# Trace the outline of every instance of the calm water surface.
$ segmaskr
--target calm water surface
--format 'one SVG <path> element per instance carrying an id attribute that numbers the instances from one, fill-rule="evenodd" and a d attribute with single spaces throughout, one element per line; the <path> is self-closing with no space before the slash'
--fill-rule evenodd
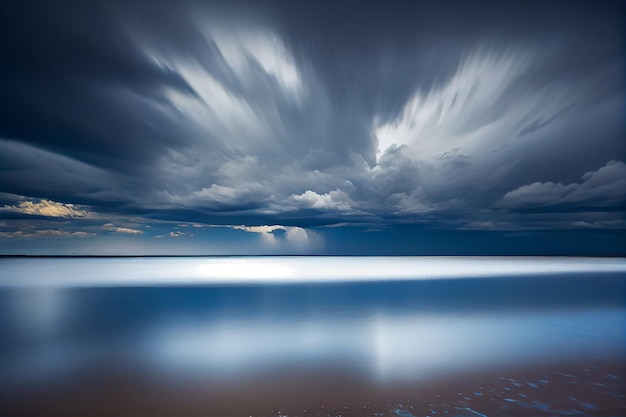
<path id="1" fill-rule="evenodd" d="M 344 415 L 419 417 L 423 415 L 622 415 L 626 414 L 624 359 L 626 355 L 626 263 L 623 259 L 467 258 L 192 258 L 0 259 L 0 302 L 0 415 Z"/>

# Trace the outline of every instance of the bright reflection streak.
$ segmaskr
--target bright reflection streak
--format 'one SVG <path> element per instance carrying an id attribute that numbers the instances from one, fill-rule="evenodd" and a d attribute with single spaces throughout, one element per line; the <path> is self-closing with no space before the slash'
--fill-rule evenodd
<path id="1" fill-rule="evenodd" d="M 445 370 L 480 369 L 503 365 L 530 363 L 538 359 L 556 361 L 574 359 L 584 351 L 586 355 L 625 354 L 626 336 L 621 331 L 626 321 L 626 315 L 623 310 L 600 310 L 596 311 L 572 311 L 544 313 L 509 314 L 496 316 L 482 315 L 432 315 L 408 317 L 404 319 L 389 317 L 377 318 L 373 327 L 377 376 L 387 379 L 425 376 Z"/>
<path id="2" fill-rule="evenodd" d="M 257 280 L 263 279 L 268 280 L 282 280 L 293 279 L 296 275 L 296 269 L 279 262 L 260 262 L 240 259 L 238 260 L 222 262 L 202 263 L 195 267 L 201 278 L 205 277 L 210 280 L 212 279 Z"/>
<path id="3" fill-rule="evenodd" d="M 196 373 L 200 375 L 212 375 L 216 372 L 227 375 L 255 372 L 268 366 L 285 365 L 289 363 L 304 364 L 334 357 L 347 358 L 363 357 L 364 352 L 359 352 L 369 345 L 369 332 L 354 322 L 338 322 L 327 325 L 316 321 L 279 323 L 267 322 L 260 322 L 252 320 L 244 323 L 233 322 L 223 322 L 213 326 L 200 323 L 176 323 L 160 327 L 152 336 L 147 338 L 148 344 L 144 349 L 152 360 L 152 366 L 187 376 Z"/>
<path id="4" fill-rule="evenodd" d="M 152 367 L 165 369 L 170 375 L 216 377 L 225 377 L 241 374 L 250 375 L 268 368 L 280 373 L 295 363 L 304 366 L 319 367 L 333 358 L 339 363 L 348 364 L 373 378 L 388 380 L 425 378 L 446 371 L 460 372 L 464 370 L 481 369 L 503 365 L 531 363 L 539 358 L 553 361 L 575 359 L 581 355 L 625 354 L 626 339 L 621 330 L 626 320 L 624 310 L 596 310 L 493 315 L 430 314 L 403 316 L 374 314 L 354 320 L 318 321 L 314 320 L 273 322 L 249 319 L 244 322 L 233 320 L 220 321 L 211 325 L 201 322 L 179 322 L 161 326 L 149 337 L 143 349 Z"/>
<path id="5" fill-rule="evenodd" d="M 62 327 L 64 319 L 71 307 L 71 301 L 64 296 L 63 290 L 52 288 L 42 287 L 44 288 L 29 288 L 16 291 L 13 297 L 10 301 L 12 308 L 11 314 L 21 323 L 25 332 L 32 336 L 45 336 L 54 333 L 60 327 Z"/>
<path id="6" fill-rule="evenodd" d="M 189 258 L 47 259 L 43 258 L 23 259 L 0 259 L 0 269 L 3 273 L 0 279 L 0 287 L 83 287 L 106 286 L 223 284 L 252 283 L 301 283 L 379 281 L 512 276 L 536 276 L 548 274 L 626 272 L 626 260 L 619 258 L 500 258 L 477 257 L 271 257 L 267 258 Z"/>

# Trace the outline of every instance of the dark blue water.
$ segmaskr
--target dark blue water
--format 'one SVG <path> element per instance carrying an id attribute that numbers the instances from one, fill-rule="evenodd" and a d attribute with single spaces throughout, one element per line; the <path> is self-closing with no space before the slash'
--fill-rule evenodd
<path id="1" fill-rule="evenodd" d="M 73 259 L 0 260 L 5 273 L 0 282 L 0 405 L 11 415 L 34 415 L 48 409 L 59 415 L 92 415 L 110 400 L 118 404 L 108 414 L 213 415 L 279 415 L 281 402 L 292 416 L 325 404 L 346 405 L 342 415 L 375 415 L 360 409 L 359 399 L 393 391 L 403 397 L 437 383 L 447 387 L 481 375 L 493 384 L 492 392 L 478 384 L 455 406 L 450 399 L 439 403 L 440 410 L 462 414 L 575 415 L 578 411 L 592 415 L 618 415 L 625 411 L 623 359 L 626 354 L 626 266 L 623 260 L 555 261 L 483 259 L 479 265 L 461 257 L 405 261 L 396 276 L 362 271 L 367 280 L 359 280 L 358 259 L 330 259 L 335 272 L 329 272 L 327 258 L 284 258 L 259 264 L 258 258 L 236 259 L 236 274 L 221 264 L 212 271 L 210 259 L 168 259 L 166 263 L 153 259 Z M 537 372 L 536 381 L 519 379 L 530 392 L 509 398 L 501 382 L 524 371 Z M 376 413 L 421 415 L 406 404 L 377 404 Z M 256 270 L 259 265 L 286 277 L 281 281 Z M 300 282 L 294 275 L 304 264 L 308 272 Z M 170 394 L 171 399 L 155 410 L 149 407 Z M 459 274 L 465 261 L 472 276 Z M 34 398 L 46 405 L 41 410 L 32 405 Z M 209 398 L 196 404 L 185 397 Z M 314 265 L 326 277 L 315 278 Z M 564 381 L 542 384 L 551 377 Z M 431 392 L 433 398 L 452 394 Z M 416 270 L 414 280 L 406 270 Z M 202 271 L 200 278 L 188 271 Z M 253 393 L 264 391 L 256 400 Z"/>

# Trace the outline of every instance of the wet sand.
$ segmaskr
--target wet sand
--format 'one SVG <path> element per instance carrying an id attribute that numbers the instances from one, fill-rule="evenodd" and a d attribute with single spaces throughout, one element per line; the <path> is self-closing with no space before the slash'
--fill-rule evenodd
<path id="1" fill-rule="evenodd" d="M 148 378 L 130 370 L 102 369 L 54 383 L 11 390 L 0 397 L 0 416 L 218 416 L 222 417 L 273 416 L 321 416 L 332 417 L 383 416 L 388 417 L 459 416 L 626 416 L 626 366 L 616 359 L 594 363 L 546 364 L 518 369 L 493 369 L 489 373 L 455 374 L 441 375 L 427 380 L 375 381 L 345 369 L 338 371 L 338 367 L 273 371 L 250 378 L 226 381 L 176 380 L 154 377 Z"/>

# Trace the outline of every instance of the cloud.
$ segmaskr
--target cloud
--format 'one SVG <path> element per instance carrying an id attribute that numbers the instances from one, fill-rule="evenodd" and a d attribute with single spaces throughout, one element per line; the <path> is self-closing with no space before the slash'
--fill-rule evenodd
<path id="1" fill-rule="evenodd" d="M 26 201 L 21 202 L 16 206 L 5 205 L 1 208 L 3 210 L 32 215 L 36 215 L 50 217 L 75 218 L 89 218 L 91 213 L 77 205 L 57 202 L 44 199 L 38 202 Z"/>
<path id="2" fill-rule="evenodd" d="M 176 237 L 187 236 L 192 237 L 195 235 L 192 233 L 185 232 L 179 231 L 172 231 L 165 235 L 156 235 L 153 237 L 157 238 L 172 237 Z"/>
<path id="3" fill-rule="evenodd" d="M 223 186 L 214 184 L 209 187 L 192 193 L 192 196 L 188 198 L 182 197 L 181 200 L 186 203 L 189 203 L 201 206 L 232 207 L 243 206 L 256 203 L 256 198 L 262 198 L 262 191 L 257 184 L 246 184 L 241 187 L 235 187 Z"/>
<path id="4" fill-rule="evenodd" d="M 272 225 L 250 226 L 238 225 L 234 225 L 230 228 L 237 230 L 241 230 L 252 233 L 270 233 L 277 230 L 286 230 L 286 226 Z"/>
<path id="5" fill-rule="evenodd" d="M 585 173 L 581 178 L 582 182 L 567 184 L 548 182 L 537 182 L 522 186 L 505 194 L 497 203 L 498 207 L 516 210 L 537 210 L 553 208 L 587 210 L 591 208 L 612 208 L 616 210 L 624 210 L 626 203 L 626 163 L 612 160 L 598 170 Z"/>
<path id="6" fill-rule="evenodd" d="M 349 196 L 344 192 L 338 189 L 324 194 L 319 194 L 313 191 L 308 190 L 301 194 L 297 195 L 291 195 L 288 199 L 300 208 L 307 208 L 329 210 L 346 211 L 351 209 Z"/>
<path id="7" fill-rule="evenodd" d="M 95 233 L 90 233 L 81 231 L 71 232 L 62 230 L 54 229 L 45 229 L 47 230 L 24 231 L 0 232 L 0 237 L 9 238 L 30 238 L 53 237 L 84 237 L 95 236 Z"/>
<path id="8" fill-rule="evenodd" d="M 276 250 L 280 253 L 314 253 L 321 250 L 324 245 L 323 238 L 313 230 L 295 226 L 269 225 L 251 226 L 233 225 L 228 227 L 235 230 L 241 230 L 246 232 L 259 234 L 261 240 L 266 247 L 272 250 Z"/>
<path id="9" fill-rule="evenodd" d="M 0 173 L 0 182 L 3 191 L 22 196 L 39 196 L 47 200 L 63 199 L 65 201 L 88 200 L 96 204 L 106 201 L 118 201 L 122 198 L 132 197 L 119 188 L 121 181 L 113 170 L 97 167 L 60 153 L 45 149 L 33 144 L 24 143 L 14 140 L 7 140 L 0 137 Z"/>
<path id="10" fill-rule="evenodd" d="M 555 52 L 546 47 L 529 48 L 513 47 L 499 49 L 484 47 L 475 48 L 462 59 L 452 77 L 440 85 L 431 86 L 427 91 L 420 89 L 406 102 L 398 117 L 388 120 L 379 116 L 374 123 L 374 129 L 378 142 L 378 158 L 392 145 L 407 145 L 412 154 L 419 159 L 431 161 L 449 158 L 457 154 L 480 158 L 482 164 L 503 163 L 495 159 L 501 157 L 504 150 L 521 152 L 523 158 L 535 140 L 545 140 L 546 134 L 554 144 L 568 139 L 564 134 L 580 115 L 586 119 L 590 103 L 607 100 L 607 96 L 598 94 L 598 86 L 608 82 L 603 80 L 601 72 L 576 75 L 576 79 L 567 80 L 567 76 L 546 78 L 538 75 L 553 70 L 545 63 L 550 61 L 545 55 Z M 610 80 L 617 75 L 612 68 L 606 72 Z M 618 96 L 619 87 L 615 86 L 613 97 Z"/>
<path id="11" fill-rule="evenodd" d="M 240 79 L 250 82 L 255 78 L 254 72 L 259 67 L 276 81 L 284 91 L 295 96 L 302 94 L 303 87 L 300 72 L 293 58 L 280 38 L 276 34 L 261 28 L 242 28 L 234 34 L 213 22 L 208 24 L 204 22 L 199 22 L 199 26 L 207 38 L 213 40 L 217 48 L 227 64 Z"/>
<path id="12" fill-rule="evenodd" d="M 161 48 L 161 44 L 137 32 L 137 42 L 142 44 L 146 59 L 165 71 L 176 73 L 189 88 L 184 90 L 173 86 L 161 90 L 165 100 L 174 110 L 176 129 L 197 147 L 201 153 L 210 158 L 215 151 L 223 154 L 243 152 L 248 155 L 285 152 L 285 147 L 300 147 L 299 143 L 288 144 L 288 139 L 295 126 L 290 126 L 289 115 L 299 116 L 305 92 L 301 71 L 291 53 L 278 34 L 267 28 L 248 22 L 244 24 L 235 21 L 225 24 L 200 15 L 193 18 L 189 23 L 197 29 L 198 39 L 190 39 L 194 48 L 194 54 L 180 54 L 177 50 Z"/>
<path id="13" fill-rule="evenodd" d="M 125 227 L 118 227 L 111 223 L 107 223 L 102 226 L 102 229 L 111 232 L 127 234 L 143 234 L 143 231 L 138 229 L 134 229 Z"/>
<path id="14" fill-rule="evenodd" d="M 576 6 L 564 16 L 560 8 L 542 3 L 496 8 L 473 4 L 471 20 L 463 8 L 405 3 L 365 5 L 357 16 L 348 5 L 301 4 L 296 9 L 268 2 L 232 7 L 193 3 L 125 6 L 120 3 L 93 11 L 77 3 L 38 8 L 14 6 L 0 30 L 17 47 L 1 51 L 6 62 L 0 70 L 0 193 L 28 196 L 30 207 L 12 199 L 2 200 L 2 213 L 47 216 L 49 221 L 93 222 L 93 228 L 122 235 L 140 234 L 147 221 L 219 225 L 254 234 L 277 248 L 315 240 L 317 227 L 340 224 L 377 230 L 412 223 L 434 228 L 500 229 L 516 224 L 562 227 L 564 219 L 522 210 L 562 207 L 590 210 L 585 218 L 567 218 L 566 223 L 619 224 L 598 214 L 620 204 L 621 162 L 596 170 L 608 160 L 623 160 L 623 50 L 614 35 L 624 25 L 608 7 Z M 30 30 L 34 17 L 45 40 Z M 588 170 L 591 177 L 578 180 Z"/>
<path id="15" fill-rule="evenodd" d="M 379 142 L 379 153 L 393 145 L 410 145 L 411 149 L 431 157 L 439 157 L 451 149 L 459 149 L 463 148 L 464 152 L 483 146 L 483 142 L 495 139 L 494 131 L 503 118 L 513 114 L 518 118 L 527 117 L 531 108 L 525 109 L 524 114 L 519 112 L 522 103 L 515 104 L 507 100 L 507 94 L 529 65 L 530 61 L 528 54 L 521 52 L 498 55 L 481 52 L 474 52 L 462 61 L 456 73 L 444 86 L 433 89 L 426 94 L 418 92 L 406 104 L 399 118 L 388 123 L 375 125 L 375 132 Z M 499 108 L 502 104 L 518 108 L 503 114 Z"/>
<path id="16" fill-rule="evenodd" d="M 293 227 L 288 227 L 277 225 L 246 226 L 242 225 L 234 225 L 229 227 L 235 230 L 241 230 L 250 233 L 255 233 L 260 234 L 261 240 L 265 246 L 269 246 L 271 248 L 276 248 L 280 246 L 281 240 L 274 232 L 279 231 L 286 232 L 288 237 L 288 231 Z"/>

